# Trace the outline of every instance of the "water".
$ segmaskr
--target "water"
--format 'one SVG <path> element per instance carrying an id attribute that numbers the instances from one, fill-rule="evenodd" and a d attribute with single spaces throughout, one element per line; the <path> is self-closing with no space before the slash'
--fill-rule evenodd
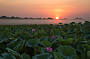
<path id="1" fill-rule="evenodd" d="M 0 25 L 16 25 L 29 24 L 55 24 L 62 23 L 66 24 L 64 23 L 76 22 L 76 23 L 79 22 L 90 21 L 90 19 L 86 19 L 85 21 L 85 19 L 81 20 L 76 20 L 78 19 L 74 20 L 71 19 L 59 20 L 54 19 L 56 20 L 39 20 L 35 19 L 37 20 L 33 19 L 35 20 L 27 19 L 20 20 L 16 19 L 0 19 Z"/>

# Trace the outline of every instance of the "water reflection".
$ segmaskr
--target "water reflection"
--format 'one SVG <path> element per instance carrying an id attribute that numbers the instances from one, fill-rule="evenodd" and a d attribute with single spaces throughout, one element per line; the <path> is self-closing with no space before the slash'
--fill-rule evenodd
<path id="1" fill-rule="evenodd" d="M 26 20 L 23 20 L 11 19 L 12 20 L 8 19 L 0 19 L 0 25 L 17 25 L 21 24 L 19 25 L 24 24 L 52 24 L 65 23 L 63 24 L 73 22 L 79 22 L 90 21 L 90 19 L 86 20 L 73 20 L 69 19 L 63 20 L 55 20 L 57 19 L 53 20 L 28 20 L 30 19 Z"/>
<path id="2" fill-rule="evenodd" d="M 49 23 L 54 24 L 62 23 L 62 20 L 54 19 L 56 20 L 48 20 Z"/>

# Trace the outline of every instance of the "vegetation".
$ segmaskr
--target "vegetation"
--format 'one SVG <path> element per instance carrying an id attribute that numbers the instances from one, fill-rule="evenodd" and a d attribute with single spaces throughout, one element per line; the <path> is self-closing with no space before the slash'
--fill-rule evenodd
<path id="1" fill-rule="evenodd" d="M 0 19 L 34 19 L 45 20 L 54 19 L 50 17 L 46 18 L 40 18 L 42 17 L 38 18 L 34 18 L 30 17 L 31 18 L 27 17 L 23 17 L 25 18 L 13 16 L 10 17 L 6 16 L 0 16 Z"/>
<path id="2" fill-rule="evenodd" d="M 63 24 L 54 25 L 50 24 L 52 25 L 0 25 L 0 59 L 90 59 L 90 22 L 86 21 L 86 22 L 82 24 L 83 23 L 75 23 L 73 22 L 69 24 L 67 24 L 61 25 Z"/>

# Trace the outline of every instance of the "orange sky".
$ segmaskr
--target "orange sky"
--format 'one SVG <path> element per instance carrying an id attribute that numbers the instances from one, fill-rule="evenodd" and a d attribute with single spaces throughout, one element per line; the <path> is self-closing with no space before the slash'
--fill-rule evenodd
<path id="1" fill-rule="evenodd" d="M 89 8 L 90 4 L 90 0 L 0 0 L 0 16 L 4 15 L 9 16 L 22 16 L 23 18 L 23 16 L 38 17 L 56 17 L 57 16 L 62 17 L 66 17 L 70 16 L 68 17 L 79 16 L 89 16 L 90 14 L 90 6 Z"/>

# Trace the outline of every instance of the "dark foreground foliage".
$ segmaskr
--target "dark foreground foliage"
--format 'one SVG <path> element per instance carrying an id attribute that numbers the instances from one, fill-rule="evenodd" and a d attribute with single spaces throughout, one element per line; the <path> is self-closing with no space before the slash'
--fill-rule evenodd
<path id="1" fill-rule="evenodd" d="M 90 22 L 86 21 L 86 22 L 82 24 L 83 23 L 75 23 L 73 22 L 69 24 L 67 24 L 61 25 L 63 24 L 57 25 L 0 25 L 0 59 L 90 59 Z"/>

